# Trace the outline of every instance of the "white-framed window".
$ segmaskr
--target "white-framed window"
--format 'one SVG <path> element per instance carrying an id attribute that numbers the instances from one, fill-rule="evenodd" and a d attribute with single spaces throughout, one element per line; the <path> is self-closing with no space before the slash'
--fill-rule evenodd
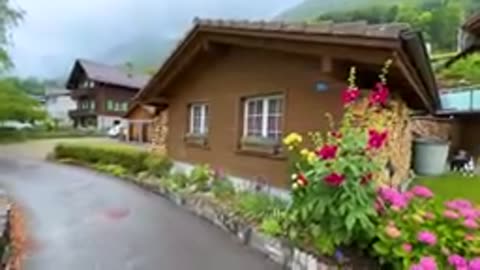
<path id="1" fill-rule="evenodd" d="M 196 135 L 200 135 L 205 136 L 208 132 L 208 105 L 204 103 L 194 103 L 189 106 L 189 111 L 190 115 L 189 120 L 189 134 Z"/>
<path id="2" fill-rule="evenodd" d="M 278 95 L 268 96 L 248 98 L 244 100 L 244 113 L 243 136 L 250 138 L 258 138 L 276 140 L 280 140 L 282 136 L 283 99 L 283 97 Z"/>

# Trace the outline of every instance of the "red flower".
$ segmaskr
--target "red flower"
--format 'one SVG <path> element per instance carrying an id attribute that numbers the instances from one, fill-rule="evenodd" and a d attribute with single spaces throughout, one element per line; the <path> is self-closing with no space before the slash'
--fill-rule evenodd
<path id="1" fill-rule="evenodd" d="M 381 132 L 379 132 L 373 129 L 371 129 L 367 132 L 369 132 L 368 146 L 367 149 L 378 149 L 382 147 L 385 143 L 388 135 L 388 132 L 387 131 Z"/>
<path id="2" fill-rule="evenodd" d="M 338 151 L 338 146 L 334 145 L 324 145 L 323 147 L 317 150 L 316 149 L 316 154 L 324 160 L 333 159 L 336 157 L 337 149 Z"/>
<path id="3" fill-rule="evenodd" d="M 349 87 L 342 93 L 342 99 L 343 103 L 345 106 L 357 100 L 360 96 L 360 91 L 358 88 L 354 87 L 355 88 Z"/>
<path id="4" fill-rule="evenodd" d="M 387 103 L 389 95 L 389 90 L 385 84 L 381 83 L 377 83 L 375 87 L 376 89 L 371 92 L 369 96 L 369 105 L 371 106 L 380 105 L 385 106 Z"/>
<path id="5" fill-rule="evenodd" d="M 365 175 L 361 178 L 361 184 L 364 185 L 368 184 L 373 178 L 373 177 L 372 173 L 369 173 Z"/>
<path id="6" fill-rule="evenodd" d="M 328 175 L 324 178 L 324 180 L 328 185 L 336 187 L 340 186 L 345 180 L 345 178 L 342 174 L 336 173 L 335 172 Z"/>
<path id="7" fill-rule="evenodd" d="M 342 137 L 342 136 L 341 132 L 337 131 L 331 131 L 330 133 L 330 137 L 331 136 L 337 139 L 341 139 Z"/>
<path id="8" fill-rule="evenodd" d="M 300 173 L 299 173 L 297 178 L 297 182 L 300 186 L 304 186 L 308 185 L 308 180 L 305 176 L 304 174 Z"/>

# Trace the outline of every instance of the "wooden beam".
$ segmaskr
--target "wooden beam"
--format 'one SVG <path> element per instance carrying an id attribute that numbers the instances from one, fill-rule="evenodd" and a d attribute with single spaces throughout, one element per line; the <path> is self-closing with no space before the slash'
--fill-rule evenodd
<path id="1" fill-rule="evenodd" d="M 417 75 L 416 71 L 411 69 L 413 68 L 409 64 L 405 62 L 399 54 L 395 52 L 393 55 L 393 60 L 394 60 L 393 64 L 398 67 L 403 74 L 405 78 L 420 98 L 424 104 L 426 108 L 428 108 L 429 112 L 433 113 L 435 110 L 432 103 L 432 98 L 423 91 L 424 87 L 421 87 L 422 84 Z"/>
<path id="2" fill-rule="evenodd" d="M 277 40 L 265 38 L 248 38 L 235 36 L 215 35 L 211 34 L 208 39 L 216 43 L 220 43 L 249 48 L 253 48 L 271 50 L 310 56 L 327 56 L 335 59 L 356 60 L 354 61 L 375 64 L 380 64 L 385 62 L 391 55 L 392 50 L 390 49 L 368 48 L 356 46 L 355 47 L 338 45 L 336 46 L 307 42 L 294 42 L 286 40 Z"/>

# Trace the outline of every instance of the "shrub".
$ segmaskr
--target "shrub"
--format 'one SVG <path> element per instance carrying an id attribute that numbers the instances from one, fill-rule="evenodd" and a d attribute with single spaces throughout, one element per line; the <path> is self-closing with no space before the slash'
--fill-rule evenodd
<path id="1" fill-rule="evenodd" d="M 173 165 L 173 164 L 170 159 L 166 158 L 168 157 L 153 154 L 146 157 L 145 162 L 145 166 L 149 173 L 157 177 L 163 177 L 168 176 Z"/>
<path id="2" fill-rule="evenodd" d="M 196 192 L 197 191 L 204 191 L 207 189 L 208 185 L 212 180 L 213 182 L 213 173 L 209 166 L 210 165 L 198 165 L 193 168 L 189 175 L 189 184 L 191 187 L 192 191 Z"/>
<path id="3" fill-rule="evenodd" d="M 173 192 L 180 192 L 184 190 L 189 186 L 189 182 L 190 182 L 189 178 L 185 173 L 181 172 L 175 172 L 170 176 L 164 179 L 164 183 L 167 189 Z"/>
<path id="4" fill-rule="evenodd" d="M 99 171 L 102 172 L 118 177 L 123 177 L 128 175 L 128 171 L 124 167 L 114 164 L 97 164 L 93 166 L 95 167 L 94 168 Z"/>
<path id="5" fill-rule="evenodd" d="M 211 192 L 213 193 L 215 197 L 221 200 L 231 199 L 234 198 L 235 194 L 235 190 L 234 186 L 230 180 L 226 179 L 215 179 L 212 184 L 211 188 Z"/>
<path id="6" fill-rule="evenodd" d="M 286 209 L 287 204 L 284 200 L 262 192 L 242 192 L 237 195 L 234 204 L 234 206 L 238 214 L 239 214 L 248 220 L 255 222 L 259 222 L 266 217 L 267 217 L 275 211 L 280 210 Z"/>
<path id="7" fill-rule="evenodd" d="M 434 269 L 477 269 L 473 265 L 480 261 L 480 209 L 475 209 L 472 203 L 466 200 L 458 200 L 448 201 L 442 205 L 433 198 L 433 194 L 427 187 L 417 186 L 404 193 L 388 188 L 384 188 L 379 191 L 378 205 L 382 214 L 381 221 L 376 230 L 377 236 L 374 246 L 374 253 L 379 256 L 382 262 L 390 264 L 396 269 L 429 269 L 428 265 L 437 267 Z"/>
<path id="8" fill-rule="evenodd" d="M 132 147 L 107 145 L 102 146 L 98 145 L 78 144 L 58 144 L 54 150 L 54 159 L 73 159 L 93 165 L 96 164 L 115 164 L 124 168 L 131 174 L 135 174 L 146 169 L 145 161 L 148 156 L 147 152 Z"/>

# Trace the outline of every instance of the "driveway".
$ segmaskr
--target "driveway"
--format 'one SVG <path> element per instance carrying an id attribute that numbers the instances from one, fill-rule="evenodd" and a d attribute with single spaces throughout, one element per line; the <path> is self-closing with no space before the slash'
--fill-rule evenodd
<path id="1" fill-rule="evenodd" d="M 32 241 L 25 260 L 25 270 L 122 270 L 126 269 L 157 270 L 256 270 L 281 269 L 255 253 L 237 243 L 222 231 L 159 197 L 125 182 L 84 169 L 48 163 L 40 159 L 52 146 L 55 141 L 48 141 L 4 146 L 0 146 L 0 182 L 24 209 Z"/>

